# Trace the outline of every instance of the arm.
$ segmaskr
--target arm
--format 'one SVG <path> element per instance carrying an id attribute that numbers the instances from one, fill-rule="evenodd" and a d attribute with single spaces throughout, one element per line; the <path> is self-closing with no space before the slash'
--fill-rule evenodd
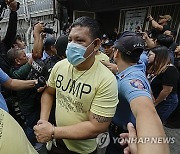
<path id="1" fill-rule="evenodd" d="M 13 1 L 12 0 L 8 3 L 7 3 L 9 6 L 11 11 L 9 19 L 8 28 L 4 39 L 3 40 L 4 44 L 6 45 L 7 51 L 11 48 L 12 45 L 16 35 L 17 27 L 17 14 L 16 10 L 17 10 L 19 6 L 19 2 Z"/>
<path id="2" fill-rule="evenodd" d="M 112 118 L 104 117 L 94 114 L 91 111 L 89 114 L 89 121 L 82 122 L 74 125 L 61 127 L 56 127 L 54 133 L 54 138 L 63 139 L 83 139 L 94 138 L 99 134 L 104 132 L 107 131 L 107 130 Z M 80 130 L 82 131 L 79 131 Z"/>
<path id="3" fill-rule="evenodd" d="M 143 38 L 147 44 L 148 48 L 152 49 L 153 48 L 155 47 L 155 44 L 153 40 L 149 38 L 149 37 L 146 32 L 142 32 L 143 34 Z"/>
<path id="4" fill-rule="evenodd" d="M 173 87 L 171 86 L 167 86 L 163 85 L 163 89 L 162 90 L 157 98 L 154 103 L 156 105 L 163 101 L 165 98 L 166 100 L 166 98 L 172 91 Z"/>
<path id="5" fill-rule="evenodd" d="M 171 92 L 172 92 L 173 86 L 174 88 L 177 83 L 179 76 L 179 74 L 177 70 L 174 66 L 171 66 L 167 67 L 167 68 L 162 75 L 161 81 L 162 83 L 162 90 L 156 99 L 154 103 L 156 104 L 154 105 L 156 105 L 164 100 Z"/>
<path id="6" fill-rule="evenodd" d="M 3 83 L 2 85 L 9 89 L 16 90 L 20 90 L 32 88 L 34 87 L 37 81 L 35 80 L 23 80 L 11 79 L 10 77 L 10 79 Z"/>
<path id="7" fill-rule="evenodd" d="M 163 30 L 163 26 L 159 24 L 153 19 L 151 15 L 149 15 L 148 19 L 150 20 L 148 21 L 152 23 L 152 27 L 161 31 Z"/>
<path id="8" fill-rule="evenodd" d="M 34 34 L 34 42 L 33 51 L 33 55 L 32 55 L 34 59 L 41 58 L 42 56 L 43 43 L 43 39 L 44 39 L 42 35 L 41 34 L 44 29 L 44 24 L 41 22 L 37 23 L 34 27 L 33 36 Z"/>
<path id="9" fill-rule="evenodd" d="M 38 125 L 34 126 L 35 133 L 38 137 L 38 141 L 41 142 L 45 142 L 51 139 L 53 134 L 53 136 L 54 138 L 59 139 L 89 139 L 94 138 L 99 134 L 103 132 L 107 131 L 107 130 L 112 118 L 110 117 L 104 117 L 94 114 L 91 111 L 89 114 L 89 121 L 85 121 L 80 123 L 69 126 L 59 127 L 54 127 L 54 130 L 52 124 L 44 120 L 42 120 L 38 121 Z"/>
<path id="10" fill-rule="evenodd" d="M 43 93 L 41 99 L 41 109 L 40 118 L 41 120 L 45 120 L 48 121 L 49 117 L 53 102 L 55 94 L 55 89 L 50 87 L 51 86 L 48 86 Z"/>
<path id="11" fill-rule="evenodd" d="M 101 63 L 105 65 L 113 74 L 116 74 L 118 72 L 118 68 L 117 65 L 109 62 L 101 61 Z"/>
<path id="12" fill-rule="evenodd" d="M 20 67 L 19 69 L 12 72 L 12 77 L 18 79 L 25 80 L 27 77 L 31 69 L 31 64 L 30 63 L 26 63 L 26 64 Z"/>
<path id="13" fill-rule="evenodd" d="M 139 137 L 165 137 L 165 135 L 162 124 L 158 115 L 154 107 L 151 99 L 145 96 L 141 96 L 134 99 L 130 102 L 130 106 L 133 113 L 136 119 L 136 123 L 137 135 Z M 148 142 L 145 144 L 138 143 L 138 154 L 151 154 L 149 153 L 158 154 L 168 154 L 170 153 L 168 144 L 164 144 L 156 143 L 158 144 Z"/>

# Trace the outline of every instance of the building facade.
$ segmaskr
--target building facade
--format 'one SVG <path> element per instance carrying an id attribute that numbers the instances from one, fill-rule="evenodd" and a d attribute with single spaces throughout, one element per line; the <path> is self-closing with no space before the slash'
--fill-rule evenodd
<path id="1" fill-rule="evenodd" d="M 176 40 L 179 44 L 180 40 L 180 32 L 179 34 L 180 26 L 180 0 L 150 0 L 152 1 L 144 0 L 136 0 L 138 1 L 130 0 L 123 1 L 121 0 L 75 0 L 77 1 L 71 0 L 57 0 L 59 5 L 63 6 L 61 12 L 64 13 L 64 16 L 68 16 L 71 22 L 78 17 L 84 15 L 92 17 L 98 20 L 101 25 L 102 29 L 102 32 L 111 35 L 113 35 L 114 31 L 122 32 L 127 30 L 130 31 L 134 31 L 138 26 L 144 30 L 148 30 L 151 29 L 151 25 L 149 25 L 149 23 L 146 19 L 149 13 L 150 14 L 151 14 L 156 21 L 158 21 L 159 16 L 167 14 L 171 15 L 172 19 L 171 23 L 170 21 L 170 26 L 172 30 L 176 30 L 178 35 L 176 36 Z M 61 16 L 61 21 L 63 21 L 62 18 Z M 67 11 L 63 10 L 67 9 Z"/>

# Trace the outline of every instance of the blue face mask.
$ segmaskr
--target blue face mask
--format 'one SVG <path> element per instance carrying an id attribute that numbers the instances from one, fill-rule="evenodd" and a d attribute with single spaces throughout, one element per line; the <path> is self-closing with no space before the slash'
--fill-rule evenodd
<path id="1" fill-rule="evenodd" d="M 75 43 L 72 42 L 68 43 L 66 51 L 66 55 L 69 62 L 74 66 L 76 66 L 80 64 L 86 60 L 87 58 L 91 56 L 93 52 L 86 58 L 84 58 L 84 55 L 87 49 L 94 41 L 87 47 L 85 47 L 79 44 Z"/>

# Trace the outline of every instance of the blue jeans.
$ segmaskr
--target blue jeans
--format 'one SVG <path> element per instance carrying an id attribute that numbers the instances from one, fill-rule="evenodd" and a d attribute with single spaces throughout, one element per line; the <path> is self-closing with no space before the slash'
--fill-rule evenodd
<path id="1" fill-rule="evenodd" d="M 167 119 L 170 115 L 176 108 L 178 105 L 178 98 L 177 93 L 172 93 L 165 99 L 167 100 L 164 100 L 156 106 L 156 109 L 159 116 L 163 124 L 164 123 L 165 123 Z"/>

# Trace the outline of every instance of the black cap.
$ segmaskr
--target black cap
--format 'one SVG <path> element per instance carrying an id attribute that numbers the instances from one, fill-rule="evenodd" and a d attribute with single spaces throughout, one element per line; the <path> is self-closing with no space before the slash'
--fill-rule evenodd
<path id="1" fill-rule="evenodd" d="M 139 59 L 140 56 L 144 49 L 145 45 L 145 43 L 141 36 L 140 37 L 137 33 L 131 32 L 127 32 L 123 33 L 119 39 L 114 43 L 114 47 L 118 49 L 120 53 L 121 52 L 123 52 L 124 53 L 133 59 Z"/>
<path id="2" fill-rule="evenodd" d="M 115 43 L 111 40 L 107 40 L 101 45 L 104 46 L 113 46 L 114 44 Z"/>
<path id="3" fill-rule="evenodd" d="M 46 38 L 44 42 L 44 46 L 50 46 L 55 45 L 56 39 L 53 37 L 50 37 Z"/>

